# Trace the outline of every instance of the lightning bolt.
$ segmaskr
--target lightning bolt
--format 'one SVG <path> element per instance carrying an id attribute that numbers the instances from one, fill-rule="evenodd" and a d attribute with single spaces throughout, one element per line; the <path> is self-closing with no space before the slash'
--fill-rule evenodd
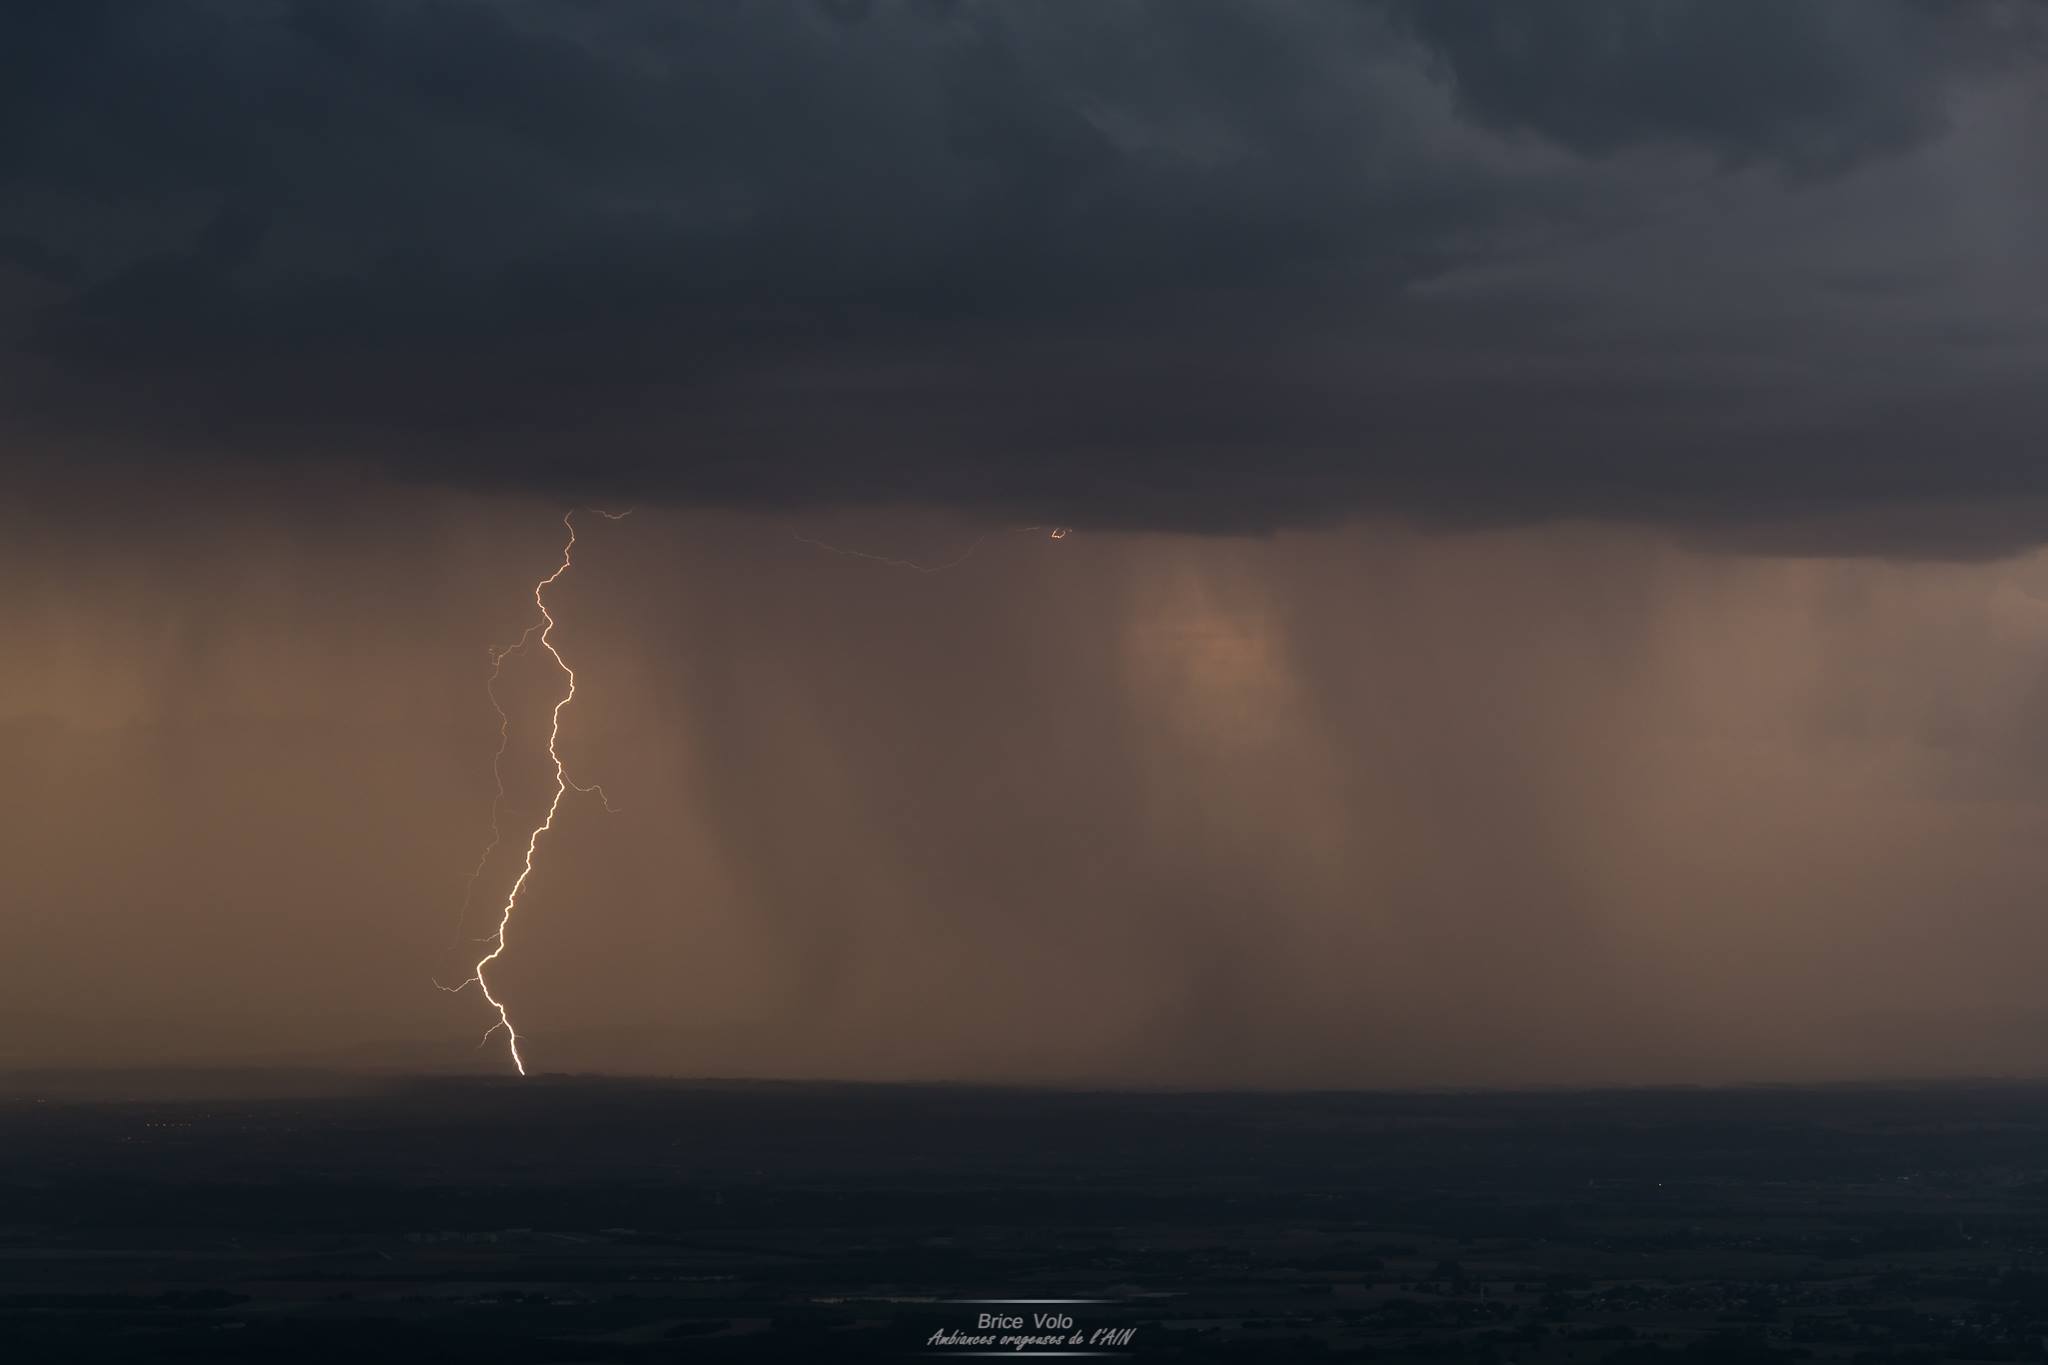
<path id="1" fill-rule="evenodd" d="M 553 642 L 552 634 L 557 622 L 546 606 L 546 592 L 573 566 L 573 551 L 578 539 L 572 510 L 564 514 L 563 523 L 568 533 L 559 566 L 535 584 L 533 598 L 541 620 L 528 627 L 515 644 L 491 654 L 492 667 L 486 690 L 500 722 L 499 743 L 493 759 L 495 793 L 491 815 L 491 839 L 469 880 L 462 911 L 465 917 L 478 878 L 501 841 L 499 818 L 505 795 L 500 765 L 509 735 L 509 719 L 497 697 L 496 687 L 505 659 L 523 649 L 536 636 L 566 680 L 566 688 L 551 710 L 547 752 L 554 767 L 555 787 L 545 814 L 529 833 L 522 867 L 501 908 L 495 933 L 485 940 L 493 945 L 475 964 L 469 977 L 455 986 L 439 988 L 453 993 L 475 984 L 497 1017 L 480 1042 L 486 1042 L 501 1029 L 506 1034 L 510 1056 L 520 1075 L 526 1074 L 518 1033 L 506 1005 L 490 988 L 486 971 L 506 952 L 509 927 L 521 893 L 533 872 L 541 837 L 550 830 L 568 790 L 596 794 L 607 812 L 615 809 L 599 784 L 581 785 L 570 778 L 558 747 L 562 714 L 577 695 L 576 675 Z M 624 520 L 634 509 L 615 513 L 592 507 L 593 512 L 612 521 Z"/>
<path id="2" fill-rule="evenodd" d="M 843 547 L 802 535 L 792 528 L 791 536 L 800 543 L 841 556 L 866 560 L 890 567 L 906 569 L 924 574 L 937 574 L 957 567 L 971 558 L 994 533 L 986 533 L 976 538 L 967 549 L 953 559 L 936 564 L 924 564 L 909 560 L 880 555 L 861 550 Z M 1071 527 L 1059 526 L 1032 525 L 1013 528 L 1004 534 L 1012 535 L 1048 530 L 1051 540 L 1065 539 L 1071 532 Z"/>
<path id="3" fill-rule="evenodd" d="M 522 865 L 501 906 L 495 932 L 480 940 L 492 946 L 475 963 L 468 977 L 454 986 L 436 986 L 453 994 L 474 984 L 496 1016 L 478 1046 L 502 1030 L 506 1035 L 509 1054 L 520 1076 L 527 1075 L 518 1033 L 506 1003 L 491 990 L 487 972 L 507 951 L 509 929 L 521 895 L 533 872 L 542 836 L 550 832 L 568 791 L 596 795 L 606 811 L 615 811 L 601 785 L 576 783 L 558 749 L 562 715 L 577 696 L 577 676 L 552 640 L 557 622 L 547 607 L 546 594 L 573 566 L 573 552 L 578 541 L 573 508 L 562 519 L 567 535 L 559 565 L 534 585 L 532 596 L 539 616 L 512 645 L 491 651 L 486 693 L 499 722 L 499 737 L 492 761 L 494 788 L 487 843 L 468 879 L 458 919 L 458 937 L 467 918 L 478 882 L 503 839 L 500 816 L 508 812 L 501 764 L 509 742 L 510 720 L 496 692 L 505 661 L 524 650 L 536 637 L 565 679 L 565 688 L 551 710 L 546 752 L 554 767 L 555 787 L 545 812 L 528 833 Z M 838 555 L 928 574 L 940 573 L 966 563 L 995 533 L 984 533 L 955 558 L 934 565 L 843 547 L 805 536 L 791 528 L 791 535 L 800 543 Z M 1029 525 L 1010 529 L 1005 535 L 1046 532 L 1051 540 L 1065 539 L 1072 531 L 1066 526 Z M 618 512 L 589 507 L 590 512 L 615 522 L 630 516 L 634 509 Z"/>

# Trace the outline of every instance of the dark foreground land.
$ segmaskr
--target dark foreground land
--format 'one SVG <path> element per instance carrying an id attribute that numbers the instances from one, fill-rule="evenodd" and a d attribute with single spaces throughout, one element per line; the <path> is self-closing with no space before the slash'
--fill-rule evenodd
<path id="1" fill-rule="evenodd" d="M 575 1079 L 406 1081 L 296 1097 L 177 1099 L 133 1081 L 124 1100 L 86 1099 L 59 1078 L 12 1078 L 0 1092 L 0 1361 L 595 1361 L 936 1359 L 968 1348 L 929 1345 L 935 1332 L 974 1336 L 981 1313 L 1066 1315 L 1061 1349 L 1183 1360 L 1360 1359 L 1586 1365 L 2039 1360 L 2048 1334 L 2048 1089 L 2035 1086 L 1440 1095 L 1146 1095 L 951 1088 L 669 1084 Z M 983 1299 L 1091 1299 L 1087 1304 L 990 1306 Z"/>

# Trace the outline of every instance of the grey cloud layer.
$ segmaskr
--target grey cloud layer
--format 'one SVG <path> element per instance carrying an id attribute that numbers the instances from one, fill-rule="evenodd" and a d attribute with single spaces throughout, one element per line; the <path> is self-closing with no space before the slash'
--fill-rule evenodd
<path id="1" fill-rule="evenodd" d="M 1529 7 L 1464 0 L 1233 4 L 614 4 L 230 0 L 176 7 L 91 0 L 17 19 L 0 75 L 0 338 L 18 351 L 2 395 L 41 449 L 113 445 L 179 458 L 363 457 L 420 478 L 716 502 L 929 502 L 1115 524 L 1247 530 L 1364 512 L 1484 521 L 1607 515 L 1790 532 L 1791 542 L 1972 554 L 2035 538 L 2048 521 L 1983 505 L 2047 492 L 2034 455 L 2048 232 L 2039 160 L 2044 12 L 2038 4 L 1732 0 Z"/>

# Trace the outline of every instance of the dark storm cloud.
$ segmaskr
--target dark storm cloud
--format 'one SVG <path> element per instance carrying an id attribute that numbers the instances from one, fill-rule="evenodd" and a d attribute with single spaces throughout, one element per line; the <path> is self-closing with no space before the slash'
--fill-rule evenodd
<path id="1" fill-rule="evenodd" d="M 1586 514 L 1753 527 L 1862 525 L 1870 505 L 1891 509 L 1885 545 L 1980 553 L 1990 542 L 1921 537 L 1912 511 L 2048 491 L 2031 447 L 2040 422 L 2041 181 L 2022 151 L 2040 129 L 2041 7 L 2029 4 L 1741 0 L 1530 7 L 1479 3 L 715 4 L 218 0 L 175 8 L 95 0 L 17 18 L 0 66 L 0 336 L 18 352 L 4 396 L 38 449 L 371 460 L 422 478 L 727 503 L 927 501 L 1099 523 L 1242 529 L 1373 512 L 1489 522 Z M 2005 545 L 2040 533 L 2031 517 L 1973 518 Z"/>
<path id="2" fill-rule="evenodd" d="M 1398 23 L 1435 53 L 1456 83 L 1460 107 L 1501 132 L 1531 131 L 1589 155 L 1609 155 L 1644 140 L 1702 145 L 1731 162 L 1766 160 L 1813 170 L 1841 169 L 1869 154 L 1900 149 L 1941 127 L 1944 83 L 1959 66 L 1995 58 L 1997 38 L 2025 34 L 2023 16 L 1987 5 L 1963 13 L 1938 1 L 1869 4 L 1856 0 L 1798 0 L 1794 3 L 1672 3 L 1668 0 L 1593 0 L 1567 5 L 1509 7 L 1486 0 L 1397 0 Z"/>

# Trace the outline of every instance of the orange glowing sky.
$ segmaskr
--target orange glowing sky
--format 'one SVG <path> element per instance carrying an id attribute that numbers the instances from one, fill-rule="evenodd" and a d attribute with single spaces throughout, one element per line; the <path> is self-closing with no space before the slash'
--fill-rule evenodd
<path id="1" fill-rule="evenodd" d="M 490 967 L 532 1067 L 693 1073 L 1291 1084 L 1769 1078 L 2030 1069 L 2048 1059 L 2032 969 L 2048 938 L 2043 918 L 2048 557 L 1941 564 L 1700 552 L 1655 532 L 1587 527 L 1435 535 L 1362 524 L 1248 540 L 1091 532 L 993 542 L 955 573 L 913 575 L 794 544 L 786 518 L 649 510 L 584 541 L 546 599 L 579 692 L 559 720 L 570 775 L 603 780 L 619 808 L 563 803 L 522 893 L 510 949 Z M 490 801 L 496 726 L 479 664 L 530 623 L 533 584 L 560 560 L 558 508 L 366 484 L 299 520 L 259 490 L 160 527 L 129 519 L 16 541 L 0 680 L 9 876 L 6 1063 L 299 1059 L 493 1067 L 471 996 L 442 994 L 480 951 L 450 934 Z M 549 810 L 548 722 L 563 676 L 532 648 L 505 661 L 507 845 Z M 959 520 L 879 513 L 814 517 L 813 537 L 940 559 L 981 532 Z M 517 860 L 498 860 L 478 904 L 500 897 Z"/>

